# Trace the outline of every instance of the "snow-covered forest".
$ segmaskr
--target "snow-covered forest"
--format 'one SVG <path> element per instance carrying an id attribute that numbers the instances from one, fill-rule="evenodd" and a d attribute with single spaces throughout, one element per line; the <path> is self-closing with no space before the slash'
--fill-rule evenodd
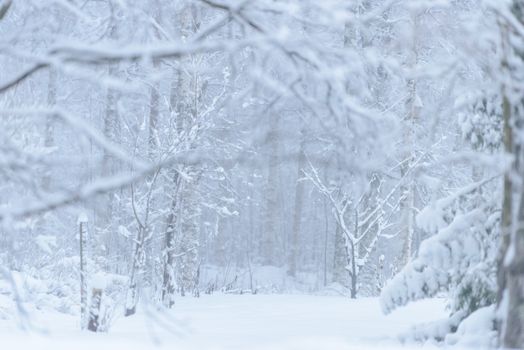
<path id="1" fill-rule="evenodd" d="M 524 0 L 0 0 L 0 348 L 79 348 L 278 349 L 453 348 L 524 348 Z"/>

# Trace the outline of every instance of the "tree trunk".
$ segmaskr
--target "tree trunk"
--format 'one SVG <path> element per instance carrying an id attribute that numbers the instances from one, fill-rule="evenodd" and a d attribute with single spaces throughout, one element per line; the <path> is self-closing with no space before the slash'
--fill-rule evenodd
<path id="1" fill-rule="evenodd" d="M 414 212 L 415 202 L 415 190 L 414 179 L 410 170 L 415 160 L 415 143 L 416 139 L 415 130 L 416 125 L 422 105 L 417 90 L 417 81 L 411 77 L 407 82 L 407 88 L 409 95 L 406 105 L 406 110 L 404 130 L 404 143 L 407 148 L 405 154 L 403 165 L 401 167 L 401 173 L 404 183 L 401 193 L 404 197 L 401 207 L 403 218 L 403 223 L 404 237 L 402 253 L 403 261 L 403 265 L 407 264 L 412 257 L 413 243 L 415 228 Z M 418 40 L 417 35 L 418 20 L 417 18 L 418 14 L 416 9 L 412 9 L 410 14 L 412 26 L 412 36 L 410 57 L 408 63 L 412 71 L 415 71 L 418 61 Z"/>
<path id="2" fill-rule="evenodd" d="M 174 251 L 175 247 L 175 235 L 177 224 L 178 196 L 178 191 L 180 183 L 179 180 L 179 174 L 176 170 L 173 175 L 172 190 L 171 209 L 167 221 L 167 226 L 165 234 L 165 250 L 163 279 L 162 290 L 162 302 L 167 308 L 171 308 L 174 304 L 174 297 L 176 284 L 175 277 L 175 265 Z"/>
<path id="3" fill-rule="evenodd" d="M 199 261 L 198 249 L 200 232 L 198 227 L 197 220 L 200 215 L 199 207 L 195 197 L 195 189 L 198 184 L 200 175 L 198 173 L 190 184 L 187 180 L 181 184 L 180 195 L 181 200 L 180 205 L 180 222 L 179 239 L 176 241 L 180 244 L 177 248 L 178 255 L 176 265 L 176 274 L 178 278 L 178 285 L 181 289 L 182 293 L 195 293 L 195 288 L 197 288 L 196 277 L 198 273 Z"/>
<path id="4" fill-rule="evenodd" d="M 501 229 L 502 239 L 498 264 L 498 284 L 499 288 L 498 299 L 499 306 L 505 305 L 501 335 L 502 344 L 509 348 L 524 348 L 524 229 L 523 225 L 524 219 L 524 193 L 521 185 L 520 192 L 520 203 L 517 226 L 513 221 L 513 199 L 516 192 L 511 177 L 519 171 L 515 163 L 510 172 L 505 174 L 504 183 L 504 192 L 501 223 Z M 508 98 L 504 92 L 503 97 L 504 141 L 506 154 L 514 154 L 516 160 L 519 155 L 513 142 L 513 134 L 512 125 L 514 121 L 512 114 L 513 109 Z M 519 175 L 523 177 L 522 170 Z"/>
<path id="5" fill-rule="evenodd" d="M 160 98 L 159 89 L 159 83 L 152 85 L 150 92 L 150 104 L 148 132 L 148 157 L 152 163 L 153 162 L 157 161 L 157 154 L 159 150 L 158 135 L 159 102 Z M 145 282 L 150 285 L 153 285 L 154 276 L 153 237 L 148 237 L 144 242 L 144 248 L 146 261 L 145 262 Z M 153 177 L 155 175 L 151 174 L 145 183 L 149 187 L 149 191 L 153 191 L 154 184 Z M 150 203 L 147 209 L 155 207 L 155 196 L 151 196 Z M 154 60 L 152 65 L 156 68 L 159 64 L 158 60 Z M 150 233 L 154 234 L 155 230 L 151 230 Z"/>
<path id="6" fill-rule="evenodd" d="M 81 329 L 85 328 L 87 319 L 86 315 L 87 303 L 87 293 L 86 270 L 86 256 L 87 238 L 87 227 L 88 223 L 87 218 L 83 215 L 81 215 L 78 220 L 79 230 L 79 246 L 80 268 L 80 292 L 81 320 L 80 318 L 81 325 Z"/>
<path id="7" fill-rule="evenodd" d="M 524 191 L 521 190 L 520 197 L 520 206 L 518 216 L 518 221 L 516 231 L 512 235 L 511 242 L 504 261 L 506 273 L 506 294 L 503 298 L 508 298 L 507 302 L 508 304 L 505 317 L 505 324 L 503 336 L 503 343 L 506 348 L 524 348 Z M 524 174 L 521 174 L 521 178 L 524 179 Z"/>
<path id="8" fill-rule="evenodd" d="M 323 202 L 324 208 L 324 213 L 325 229 L 324 234 L 323 261 L 323 287 L 327 286 L 328 281 L 327 277 L 328 269 L 327 259 L 328 253 L 328 244 L 329 224 L 328 217 L 329 219 L 328 210 L 328 205 L 326 200 L 324 198 Z"/>
<path id="9" fill-rule="evenodd" d="M 264 229 L 262 236 L 261 253 L 264 265 L 275 265 L 276 261 L 275 246 L 277 242 L 278 228 L 278 188 L 278 152 L 279 148 L 278 123 L 278 117 L 274 111 L 270 116 L 268 136 L 267 139 L 269 154 L 266 190 L 265 218 Z"/>
<path id="10" fill-rule="evenodd" d="M 138 281 L 143 265 L 144 255 L 144 241 L 146 234 L 141 226 L 138 231 L 135 246 L 133 257 L 133 261 L 130 275 L 128 288 L 126 302 L 125 312 L 125 316 L 130 316 L 135 314 L 139 298 Z"/>
<path id="11" fill-rule="evenodd" d="M 50 69 L 49 72 L 48 93 L 47 100 L 48 107 L 51 108 L 55 107 L 56 102 L 57 75 L 55 69 Z M 55 116 L 51 115 L 46 116 L 46 120 L 44 140 L 44 147 L 48 150 L 55 146 L 54 133 L 54 120 Z M 49 172 L 47 170 L 43 177 L 43 182 L 42 186 L 44 190 L 50 190 L 51 180 L 52 174 Z"/>
<path id="12" fill-rule="evenodd" d="M 519 108 L 515 108 L 509 98 L 510 87 L 504 85 L 502 90 L 503 104 L 503 137 L 505 153 L 514 157 L 514 162 L 510 170 L 505 174 L 501 223 L 501 244 L 497 263 L 498 273 L 498 300 L 499 312 L 502 316 L 499 328 L 501 345 L 510 348 L 524 348 L 524 211 L 524 188 L 521 183 L 520 186 L 512 182 L 512 178 L 518 175 L 522 180 L 524 176 L 522 162 L 521 145 L 514 140 L 514 129 L 522 125 L 522 117 L 518 114 Z M 501 65 L 502 71 L 507 76 L 506 81 L 511 81 L 514 77 L 507 61 L 512 51 L 508 28 L 504 24 L 501 28 L 503 61 Z M 513 1 L 513 10 L 517 19 L 522 20 L 522 15 L 518 1 Z M 515 211 L 513 207 L 517 195 L 519 200 L 517 223 L 513 221 Z"/>
<path id="13" fill-rule="evenodd" d="M 341 284 L 347 287 L 349 282 L 347 278 L 348 274 L 346 267 L 348 259 L 347 252 L 345 246 L 345 241 L 344 234 L 339 224 L 337 222 L 335 230 L 335 248 L 333 264 L 333 281 Z"/>
<path id="14" fill-rule="evenodd" d="M 118 142 L 119 126 L 119 119 L 117 107 L 118 98 L 118 94 L 115 89 L 107 88 L 106 95 L 105 114 L 103 122 L 103 136 L 108 140 L 114 142 Z M 101 201 L 97 208 L 97 219 L 96 223 L 99 228 L 110 231 L 115 220 L 114 199 L 114 191 L 109 191 L 101 196 Z M 103 148 L 102 163 L 100 168 L 102 177 L 108 177 L 115 174 L 117 167 L 117 159 L 107 150 Z M 110 63 L 108 67 L 108 76 L 117 76 L 118 68 L 118 63 Z M 112 24 L 109 34 L 110 39 L 116 39 L 116 24 Z"/>
<path id="15" fill-rule="evenodd" d="M 302 176 L 302 171 L 305 166 L 306 160 L 304 149 L 304 133 L 302 130 L 298 156 L 297 181 L 295 191 L 295 203 L 293 219 L 292 235 L 290 244 L 289 265 L 288 272 L 289 276 L 295 277 L 296 276 L 298 253 L 299 236 L 301 232 L 301 228 L 304 203 L 303 205 L 304 187 L 304 183 L 300 180 Z"/>
<path id="16" fill-rule="evenodd" d="M 352 300 L 357 298 L 358 286 L 358 267 L 356 259 L 356 248 L 354 244 L 351 244 L 350 248 L 351 252 L 351 271 L 350 275 L 351 279 L 351 296 Z"/>
<path id="17" fill-rule="evenodd" d="M 151 87 L 150 96 L 150 102 L 149 121 L 148 126 L 149 130 L 148 139 L 148 153 L 149 159 L 154 160 L 158 149 L 158 129 L 159 107 L 159 103 L 160 97 L 158 84 Z M 155 59 L 154 67 L 158 67 L 158 63 Z"/>
<path id="18" fill-rule="evenodd" d="M 92 289 L 91 304 L 90 308 L 89 317 L 88 330 L 93 332 L 97 332 L 99 328 L 100 310 L 101 307 L 102 289 L 94 288 Z"/>

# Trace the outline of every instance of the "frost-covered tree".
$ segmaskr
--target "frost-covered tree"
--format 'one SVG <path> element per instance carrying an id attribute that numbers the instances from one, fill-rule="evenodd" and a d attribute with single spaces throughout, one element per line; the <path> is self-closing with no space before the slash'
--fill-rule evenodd
<path id="1" fill-rule="evenodd" d="M 524 22 L 524 4 L 520 1 L 511 1 L 508 8 L 501 8 L 499 14 L 499 27 L 501 38 L 501 58 L 502 74 L 501 85 L 504 151 L 513 158 L 510 166 L 506 171 L 504 179 L 501 225 L 501 246 L 498 264 L 498 294 L 500 321 L 499 329 L 501 345 L 510 348 L 519 348 L 524 346 L 523 330 L 524 326 L 524 319 L 522 315 L 523 299 L 522 283 L 523 279 L 522 266 L 522 252 L 524 232 L 522 226 L 524 215 L 524 207 L 522 181 L 522 136 L 523 109 L 521 96 L 522 88 L 522 77 L 521 72 L 524 67 L 522 46 L 524 38 L 521 29 Z"/>
<path id="2" fill-rule="evenodd" d="M 480 56 L 472 60 L 464 61 L 458 59 L 465 73 L 461 77 L 463 86 L 453 90 L 455 105 L 452 123 L 455 129 L 454 135 L 444 133 L 448 144 L 455 150 L 452 159 L 463 164 L 461 172 L 450 169 L 448 178 L 435 181 L 435 174 L 428 174 L 446 164 L 438 161 L 432 170 L 420 169 L 428 175 L 421 177 L 431 195 L 429 202 L 416 216 L 417 225 L 429 238 L 423 241 L 413 258 L 383 289 L 381 299 L 383 310 L 387 312 L 413 301 L 434 296 L 445 292 L 450 296 L 451 316 L 444 323 L 427 327 L 415 336 L 421 339 L 432 337 L 452 344 L 458 341 L 458 337 L 449 333 L 460 332 L 468 317 L 482 313 L 490 314 L 490 323 L 494 324 L 493 305 L 496 300 L 497 249 L 501 230 L 501 189 L 499 181 L 503 169 L 495 165 L 502 159 L 501 154 L 503 107 L 497 85 L 497 62 L 486 62 Z M 448 15 L 459 12 L 470 25 L 459 29 L 468 31 L 474 28 L 479 31 L 496 30 L 496 16 L 487 7 L 478 12 L 470 7 L 467 1 L 456 5 Z M 489 45 L 484 42 L 471 42 L 461 49 L 469 50 L 472 46 L 481 51 L 489 51 L 498 46 L 499 41 L 496 35 L 488 35 Z M 494 326 L 482 334 L 493 344 Z M 490 13 L 489 17 L 479 20 L 479 13 Z M 443 154 L 435 153 L 432 161 L 438 160 Z M 466 92 L 462 89 L 475 85 Z M 444 132 L 435 127 L 434 132 Z M 453 39 L 450 44 L 457 45 Z"/>
<path id="3" fill-rule="evenodd" d="M 97 328 L 107 330 L 113 314 L 143 312 L 140 303 L 158 303 L 171 309 L 179 295 L 207 293 L 332 292 L 342 285 L 344 296 L 381 296 L 385 310 L 446 291 L 451 295 L 452 318 L 446 331 L 453 330 L 468 315 L 494 302 L 498 232 L 506 241 L 499 258 L 499 303 L 518 302 L 519 270 L 509 268 L 516 236 L 520 195 L 518 161 L 506 175 L 505 192 L 499 184 L 506 160 L 501 154 L 505 131 L 506 151 L 519 158 L 520 14 L 518 4 L 510 11 L 505 5 L 468 0 L 438 1 L 392 0 L 261 1 L 204 0 L 0 1 L 0 143 L 0 264 L 9 271 L 1 276 L 25 276 L 43 286 L 28 301 L 78 314 L 81 290 L 91 292 L 95 272 L 106 276 Z M 89 219 L 88 253 L 79 253 L 77 216 L 84 212 Z M 502 319 L 503 333 L 518 334 L 506 319 Z M 389 283 L 385 281 L 403 268 Z"/>

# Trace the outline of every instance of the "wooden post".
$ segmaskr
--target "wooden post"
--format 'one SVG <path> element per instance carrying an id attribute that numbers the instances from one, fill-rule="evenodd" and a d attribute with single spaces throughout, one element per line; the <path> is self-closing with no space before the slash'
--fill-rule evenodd
<path id="1" fill-rule="evenodd" d="M 88 219 L 85 214 L 81 214 L 78 219 L 79 233 L 79 246 L 80 268 L 80 291 L 81 321 L 81 329 L 85 329 L 86 325 L 87 292 L 86 271 L 86 259 L 85 257 L 86 251 L 87 231 Z"/>

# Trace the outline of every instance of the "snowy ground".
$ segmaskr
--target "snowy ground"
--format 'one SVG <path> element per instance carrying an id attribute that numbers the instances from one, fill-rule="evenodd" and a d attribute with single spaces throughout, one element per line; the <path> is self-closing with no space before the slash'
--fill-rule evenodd
<path id="1" fill-rule="evenodd" d="M 148 310 L 142 306 L 140 313 L 134 317 L 116 319 L 109 333 L 99 334 L 78 331 L 78 321 L 75 317 L 53 313 L 40 313 L 34 316 L 35 323 L 46 326 L 46 332 L 25 332 L 18 330 L 12 322 L 0 321 L 0 349 L 88 349 L 92 350 L 115 349 L 147 349 L 154 348 L 183 350 L 188 349 L 208 350 L 235 349 L 307 350 L 312 349 L 393 349 L 402 346 L 397 339 L 397 334 L 407 330 L 412 325 L 445 317 L 444 302 L 437 299 L 416 303 L 387 316 L 381 313 L 377 299 L 350 300 L 346 298 L 329 296 L 269 295 L 206 295 L 198 299 L 190 298 L 178 298 L 176 307 L 171 314 L 165 314 L 159 317 L 148 317 Z M 176 332 L 166 330 L 176 328 Z M 157 310 L 150 310 L 152 315 Z"/>

